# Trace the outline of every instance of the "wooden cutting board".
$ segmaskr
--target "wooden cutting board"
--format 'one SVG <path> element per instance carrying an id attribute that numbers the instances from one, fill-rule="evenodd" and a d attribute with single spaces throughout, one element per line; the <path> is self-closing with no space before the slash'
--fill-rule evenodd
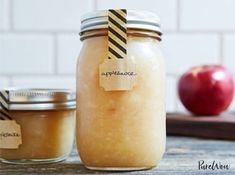
<path id="1" fill-rule="evenodd" d="M 222 114 L 219 116 L 193 116 L 192 114 L 180 113 L 168 113 L 166 122 L 167 126 L 167 134 L 169 135 L 188 136 L 192 136 L 206 138 L 216 139 L 220 139 L 235 140 L 235 112 L 233 113 L 226 113 Z"/>

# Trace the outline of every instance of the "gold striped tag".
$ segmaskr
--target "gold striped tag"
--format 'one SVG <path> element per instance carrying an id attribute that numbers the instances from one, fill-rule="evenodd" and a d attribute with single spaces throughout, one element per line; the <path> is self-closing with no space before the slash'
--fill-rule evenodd
<path id="1" fill-rule="evenodd" d="M 0 120 L 12 120 L 12 118 L 10 117 L 8 105 L 9 101 L 9 91 L 0 91 Z"/>
<path id="2" fill-rule="evenodd" d="M 5 90 L 7 91 L 0 91 L 0 149 L 15 149 L 19 148 L 19 145 L 22 144 L 21 128 L 19 124 L 17 124 L 15 120 L 13 120 L 9 113 L 9 91 Z"/>
<path id="3" fill-rule="evenodd" d="M 108 13 L 108 58 L 111 59 L 121 59 L 126 58 L 127 52 L 127 30 L 126 26 L 127 20 L 126 21 L 127 11 L 123 9 L 119 9 L 121 10 L 109 10 Z"/>
<path id="4" fill-rule="evenodd" d="M 122 9 L 114 10 L 112 9 L 108 11 L 108 58 L 104 60 L 104 61 L 99 67 L 99 80 L 100 86 L 104 88 L 105 91 L 124 91 L 132 89 L 136 82 L 136 66 L 132 59 L 128 59 L 127 54 L 127 10 Z"/>

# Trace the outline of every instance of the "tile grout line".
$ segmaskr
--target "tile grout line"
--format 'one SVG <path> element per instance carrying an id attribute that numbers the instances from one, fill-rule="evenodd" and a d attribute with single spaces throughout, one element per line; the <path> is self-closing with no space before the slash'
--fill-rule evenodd
<path id="1" fill-rule="evenodd" d="M 218 33 L 222 34 L 226 33 L 227 34 L 235 34 L 235 30 L 224 30 L 223 32 L 215 30 L 181 30 L 177 31 L 169 30 L 164 30 L 165 33 L 170 34 L 218 34 Z M 39 31 L 35 30 L 12 30 L 14 31 L 7 30 L 9 31 L 0 30 L 1 34 L 54 34 L 54 31 L 52 30 L 43 30 Z M 71 34 L 76 33 L 79 31 L 77 30 L 73 30 L 69 31 L 63 30 L 57 30 L 56 33 L 63 34 Z"/>
<path id="2" fill-rule="evenodd" d="M 14 23 L 13 19 L 14 21 L 13 12 L 13 4 L 12 0 L 8 0 L 8 12 L 9 10 L 8 15 L 9 23 L 8 21 L 9 26 L 9 30 L 7 31 L 14 31 Z"/>
<path id="3" fill-rule="evenodd" d="M 175 84 L 176 82 L 175 89 L 175 94 L 174 105 L 175 111 L 178 111 L 178 77 L 175 76 L 174 79 L 175 77 Z"/>
<path id="4" fill-rule="evenodd" d="M 53 62 L 54 60 L 53 69 L 53 74 L 56 75 L 58 74 L 58 63 L 59 65 L 58 61 L 59 63 L 58 56 L 58 34 L 56 33 L 54 33 L 52 34 L 53 38 Z"/>
<path id="5" fill-rule="evenodd" d="M 74 76 L 74 74 L 70 73 L 60 73 L 56 74 L 52 73 L 17 73 L 19 74 L 15 73 L 1 73 L 0 77 L 15 76 L 20 76 L 24 77 L 29 76 L 43 76 L 47 77 L 52 76 Z"/>
<path id="6" fill-rule="evenodd" d="M 43 75 L 37 74 L 39 75 L 34 75 L 30 74 L 24 75 L 11 74 L 11 75 L 2 76 L 0 77 L 12 78 L 16 77 L 17 78 L 36 78 L 34 77 L 41 78 L 74 78 L 74 76 L 72 75 Z"/>
<path id="7" fill-rule="evenodd" d="M 173 82 L 174 80 L 176 84 L 175 89 L 173 89 L 173 91 L 175 94 L 174 98 L 171 100 L 173 100 L 174 108 L 175 111 L 178 111 L 178 93 L 177 89 L 178 77 L 180 77 L 174 74 L 166 74 L 166 78 L 172 78 L 173 80 Z M 173 88 L 175 87 L 171 87 Z"/>
<path id="8" fill-rule="evenodd" d="M 10 32 L 14 31 L 14 27 L 13 16 L 13 2 L 12 0 L 8 0 L 7 2 L 8 14 L 7 13 L 8 17 L 8 21 L 9 29 L 8 27 L 7 31 L 12 31 Z M 13 85 L 13 75 L 6 74 L 5 76 L 7 80 L 7 87 L 12 87 Z"/>
<path id="9" fill-rule="evenodd" d="M 43 30 L 41 31 L 37 30 L 39 31 L 35 30 L 20 30 L 14 31 L 16 30 L 12 31 L 9 31 L 9 30 L 7 31 L 1 31 L 2 34 L 46 34 L 44 35 L 49 34 L 55 34 L 55 31 L 51 30 Z M 61 30 L 56 30 L 56 33 L 67 34 L 79 33 L 78 32 L 78 30 L 65 31 L 63 30 L 59 31 Z"/>
<path id="10" fill-rule="evenodd" d="M 221 31 L 211 30 L 181 30 L 177 31 L 169 30 L 164 30 L 165 33 L 170 34 L 216 34 L 220 33 L 221 34 Z M 1 31 L 2 34 L 53 34 L 55 33 L 51 30 L 43 30 L 39 31 L 35 30 L 17 30 L 11 31 L 7 30 L 9 31 Z M 71 34 L 76 33 L 79 31 L 77 30 L 73 30 L 69 31 L 63 30 L 57 30 L 56 33 L 59 34 Z M 228 31 L 223 31 L 222 33 L 231 34 L 235 34 L 235 30 L 226 30 Z"/>
<path id="11" fill-rule="evenodd" d="M 92 0 L 92 10 L 97 10 L 97 1 L 96 0 Z"/>
<path id="12" fill-rule="evenodd" d="M 177 24 L 176 28 L 177 27 L 176 29 L 178 33 L 180 30 L 180 18 L 181 4 L 181 0 L 177 0 L 176 4 L 177 2 L 176 8 L 177 12 L 176 13 L 176 26 Z"/>
<path id="13" fill-rule="evenodd" d="M 193 30 L 185 29 L 187 30 L 182 29 L 178 31 L 169 30 L 165 30 L 165 32 L 169 33 L 178 34 L 215 34 L 222 33 L 235 34 L 235 30 L 223 30 L 223 32 L 220 31 L 222 30 L 200 30 L 202 29 L 198 30 Z"/>
<path id="14" fill-rule="evenodd" d="M 9 80 L 8 86 L 11 87 L 13 86 L 13 76 L 9 75 L 7 76 L 8 82 Z"/>
<path id="15" fill-rule="evenodd" d="M 220 64 L 222 64 L 223 66 L 224 62 L 224 44 L 223 33 L 221 32 L 219 36 L 220 36 L 219 41 L 220 45 L 219 46 L 219 53 L 220 51 L 219 56 L 220 56 L 219 60 Z"/>

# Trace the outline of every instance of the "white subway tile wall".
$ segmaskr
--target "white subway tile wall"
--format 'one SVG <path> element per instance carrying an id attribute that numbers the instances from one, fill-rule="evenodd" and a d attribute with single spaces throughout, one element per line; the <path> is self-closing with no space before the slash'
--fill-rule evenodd
<path id="1" fill-rule="evenodd" d="M 3 74 L 53 74 L 54 64 L 53 41 L 53 37 L 49 35 L 39 34 L 35 35 L 25 34 L 10 34 L 6 33 L 0 35 L 0 73 Z"/>
<path id="2" fill-rule="evenodd" d="M 224 53 L 224 65 L 227 67 L 235 74 L 235 34 L 228 34 L 224 36 L 223 42 L 224 50 L 223 49 Z"/>
<path id="3" fill-rule="evenodd" d="M 169 76 L 168 75 L 166 82 L 166 110 L 169 112 L 174 112 L 176 109 L 176 101 L 177 95 L 176 91 L 177 81 L 175 77 Z"/>
<path id="4" fill-rule="evenodd" d="M 9 12 L 9 1 L 7 0 L 1 0 L 0 3 L 0 32 L 1 30 L 5 30 L 9 29 L 9 20 L 8 16 Z"/>
<path id="5" fill-rule="evenodd" d="M 181 23 L 180 29 L 185 30 L 189 30 L 196 31 L 194 30 L 207 31 L 231 31 L 235 30 L 235 21 L 234 19 L 235 15 L 235 11 L 234 9 L 235 5 L 235 1 L 233 0 L 182 0 L 181 3 L 180 12 L 179 10 L 180 16 L 180 25 Z"/>
<path id="6" fill-rule="evenodd" d="M 61 74 L 75 74 L 76 70 L 77 59 L 79 54 L 79 50 L 81 49 L 82 44 L 79 38 L 79 35 L 77 34 L 62 34 L 58 36 L 57 44 L 58 62 L 58 73 Z"/>
<path id="7" fill-rule="evenodd" d="M 80 24 L 80 16 L 84 13 L 92 10 L 92 6 L 90 0 L 19 0 L 13 0 L 12 8 L 13 18 L 13 29 L 17 30 L 32 31 L 78 31 Z"/>
<path id="8" fill-rule="evenodd" d="M 0 77 L 0 87 L 3 88 L 7 88 L 9 85 L 9 79 L 5 77 Z"/>
<path id="9" fill-rule="evenodd" d="M 226 65 L 235 75 L 235 19 L 234 0 L 143 0 L 139 1 L 133 0 L 49 0 L 0 0 L 0 88 L 13 87 L 27 87 L 70 88 L 75 89 L 75 74 L 76 60 L 82 45 L 79 39 L 80 18 L 82 14 L 94 10 L 98 10 L 112 8 L 121 8 L 147 10 L 157 13 L 161 18 L 163 33 L 163 38 L 162 47 L 166 60 L 167 75 L 166 88 L 167 111 L 183 111 L 185 110 L 178 98 L 177 93 L 177 82 L 180 75 L 192 66 L 199 64 L 212 63 L 220 63 Z M 231 108 L 235 110 L 235 100 Z"/>
<path id="10" fill-rule="evenodd" d="M 74 90 L 75 90 L 75 77 L 73 76 L 55 75 L 53 76 L 49 75 L 44 77 L 45 76 L 40 76 L 36 75 L 38 76 L 16 76 L 12 78 L 11 82 L 11 86 L 17 88 L 15 87 L 30 88 L 70 88 Z"/>
<path id="11" fill-rule="evenodd" d="M 166 34 L 166 35 L 162 37 L 162 47 L 164 55 L 165 55 L 167 72 L 171 74 L 181 74 L 186 71 L 189 67 L 191 67 L 195 65 L 206 63 L 218 63 L 219 61 L 219 56 L 220 48 L 219 37 L 215 34 L 181 34 L 178 33 L 174 34 Z"/>
<path id="12" fill-rule="evenodd" d="M 176 30 L 177 28 L 177 0 L 138 0 L 140 1 L 134 0 L 97 0 L 97 10 L 121 8 L 129 9 L 133 9 L 146 10 L 151 11 L 156 13 L 160 16 L 162 23 L 162 28 L 165 30 Z"/>

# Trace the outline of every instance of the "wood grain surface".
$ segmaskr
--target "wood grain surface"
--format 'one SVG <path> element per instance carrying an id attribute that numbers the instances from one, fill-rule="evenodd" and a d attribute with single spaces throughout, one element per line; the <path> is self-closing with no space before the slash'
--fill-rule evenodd
<path id="1" fill-rule="evenodd" d="M 41 165 L 14 165 L 0 164 L 0 175 L 24 175 L 28 174 L 47 175 L 57 175 L 55 174 L 63 175 L 92 174 L 139 174 L 144 174 L 148 175 L 152 174 L 161 175 L 191 175 L 210 174 L 223 175 L 221 174 L 230 175 L 235 175 L 235 142 L 231 141 L 207 140 L 194 138 L 182 137 L 167 137 L 167 147 L 166 152 L 161 162 L 158 167 L 150 170 L 145 171 L 125 172 L 104 172 L 90 171 L 85 169 L 81 162 L 77 153 L 76 149 L 74 149 L 70 157 L 66 161 L 55 164 Z M 203 160 L 208 163 L 212 163 L 212 161 L 220 162 L 224 164 L 230 164 L 230 170 L 198 170 L 198 161 Z"/>
<path id="2" fill-rule="evenodd" d="M 235 113 L 226 113 L 222 114 L 219 116 L 194 116 L 190 114 L 182 113 L 171 113 L 167 114 L 167 131 L 168 135 L 172 135 L 193 136 L 206 138 L 219 139 L 235 140 Z"/>

